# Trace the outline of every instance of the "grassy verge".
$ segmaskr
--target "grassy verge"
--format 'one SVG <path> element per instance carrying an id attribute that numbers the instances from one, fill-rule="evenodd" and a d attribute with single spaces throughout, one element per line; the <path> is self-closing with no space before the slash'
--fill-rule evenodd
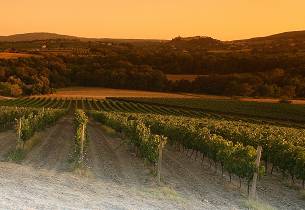
<path id="1" fill-rule="evenodd" d="M 119 137 L 119 135 L 114 129 L 110 127 L 105 125 L 101 125 L 100 127 L 103 132 L 110 137 L 117 138 L 115 137 Z"/>
<path id="2" fill-rule="evenodd" d="M 301 190 L 300 193 L 301 199 L 305 200 L 305 190 Z"/>
<path id="3" fill-rule="evenodd" d="M 277 209 L 273 207 L 268 204 L 265 203 L 260 200 L 259 201 L 257 200 L 244 200 L 242 203 L 243 207 L 244 207 L 250 210 L 274 210 Z"/>
<path id="4" fill-rule="evenodd" d="M 8 153 L 7 159 L 10 161 L 14 162 L 19 163 L 24 159 L 29 151 L 34 147 L 41 142 L 41 135 L 42 134 L 38 133 L 33 136 L 33 137 L 29 139 L 24 143 L 23 147 L 16 148 Z"/>

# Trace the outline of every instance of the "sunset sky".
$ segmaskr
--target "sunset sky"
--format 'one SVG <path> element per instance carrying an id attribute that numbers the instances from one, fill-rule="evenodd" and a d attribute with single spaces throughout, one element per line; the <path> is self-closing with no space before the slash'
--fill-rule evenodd
<path id="1" fill-rule="evenodd" d="M 280 32 L 298 30 L 305 30 L 305 0 L 107 0 L 1 0 L 0 19 L 0 35 L 8 35 L 17 33 L 34 32 L 50 32 L 87 37 L 95 37 L 100 38 L 104 37 L 117 38 L 147 38 L 170 39 L 179 35 L 184 36 L 206 35 L 225 40 L 239 39 L 272 34 Z"/>

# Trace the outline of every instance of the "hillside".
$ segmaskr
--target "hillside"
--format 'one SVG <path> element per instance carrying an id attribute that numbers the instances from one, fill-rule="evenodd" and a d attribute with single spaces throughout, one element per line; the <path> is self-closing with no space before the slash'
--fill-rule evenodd
<path id="1" fill-rule="evenodd" d="M 305 41 L 305 30 L 303 31 L 297 31 L 285 32 L 276 34 L 263 37 L 259 37 L 248 39 L 245 40 L 249 41 L 259 41 L 274 40 L 289 39 L 301 40 Z"/>
<path id="2" fill-rule="evenodd" d="M 18 34 L 6 36 L 0 36 L 0 41 L 3 42 L 11 42 L 28 41 L 41 40 L 60 39 L 66 39 L 70 40 L 79 39 L 83 39 L 83 38 L 72 36 L 56 34 L 57 33 L 26 33 L 22 34 Z"/>
<path id="3" fill-rule="evenodd" d="M 227 41 L 220 40 L 207 36 L 181 37 L 177 37 L 171 40 L 145 39 L 124 39 L 102 38 L 89 38 L 58 34 L 41 32 L 37 33 L 28 33 L 5 36 L 0 36 L 0 40 L 1 46 L 5 47 L 11 45 L 16 48 L 27 46 L 27 49 L 32 47 L 36 48 L 35 42 L 39 41 L 62 40 L 62 42 L 73 42 L 72 46 L 78 47 L 84 45 L 82 43 L 90 41 L 94 43 L 101 42 L 109 42 L 137 44 L 138 43 L 143 44 L 151 44 L 153 43 L 165 47 L 176 50 L 201 51 L 206 51 L 219 53 L 226 53 L 231 52 L 231 50 L 242 52 L 247 52 L 252 50 L 259 51 L 267 51 L 286 52 L 293 48 L 295 50 L 300 51 L 304 51 L 305 47 L 305 31 L 294 31 L 290 32 L 286 32 L 262 37 L 256 37 L 247 39 Z M 17 43 L 21 42 L 21 44 Z"/>
<path id="4" fill-rule="evenodd" d="M 260 51 L 265 50 L 276 49 L 276 51 L 287 51 L 290 47 L 298 50 L 302 49 L 303 51 L 305 48 L 305 31 L 293 31 L 291 32 L 286 32 L 267 36 L 263 37 L 256 37 L 248 39 L 227 41 L 223 41 L 219 40 L 209 37 L 205 36 L 183 37 L 179 37 L 175 38 L 168 43 L 172 46 L 179 49 L 196 50 L 200 49 L 203 50 L 223 50 L 219 52 L 227 52 L 225 50 L 235 50 L 243 52 L 255 49 Z"/>
<path id="5" fill-rule="evenodd" d="M 188 37 L 182 38 L 184 37 L 179 37 L 175 38 L 169 42 L 167 43 L 170 45 L 177 48 L 182 49 L 180 48 L 191 49 L 209 49 L 222 48 L 224 47 L 224 43 L 222 41 L 209 37 L 201 36 L 198 36 L 194 37 Z"/>
<path id="6" fill-rule="evenodd" d="M 27 42 L 41 40 L 57 40 L 59 39 L 64 40 L 68 40 L 89 41 L 104 41 L 123 42 L 141 42 L 145 41 L 152 42 L 159 42 L 164 40 L 150 39 L 122 39 L 102 38 L 89 38 L 66 35 L 65 35 L 53 33 L 39 32 L 34 32 L 36 33 L 31 33 L 17 34 L 6 36 L 0 36 L 0 42 Z"/>
<path id="7" fill-rule="evenodd" d="M 272 40 L 272 41 L 289 39 L 292 40 L 298 40 L 305 41 L 305 30 L 303 31 L 297 31 L 285 32 L 266 36 L 260 37 L 255 37 L 247 39 L 236 40 L 228 41 L 219 40 L 208 36 L 181 37 L 177 37 L 168 42 L 175 45 L 187 44 L 192 45 L 199 45 L 208 47 L 211 46 L 220 46 L 226 43 L 236 43 L 240 42 L 247 43 L 259 41 L 268 41 Z M 22 41 L 22 42 L 38 40 L 66 39 L 67 40 L 96 41 L 106 40 L 126 42 L 149 41 L 158 41 L 158 42 L 162 41 L 164 42 L 168 40 L 152 39 L 124 39 L 102 38 L 94 38 L 82 37 L 52 33 L 42 32 L 36 32 L 30 33 L 17 34 L 5 36 L 0 36 L 0 42 L 18 42 Z"/>

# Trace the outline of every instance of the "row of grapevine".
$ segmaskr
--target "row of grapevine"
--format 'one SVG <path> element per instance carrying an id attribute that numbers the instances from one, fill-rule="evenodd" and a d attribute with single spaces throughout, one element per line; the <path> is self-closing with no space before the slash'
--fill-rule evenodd
<path id="1" fill-rule="evenodd" d="M 289 174 L 294 179 L 295 177 L 302 180 L 304 185 L 305 175 L 305 130 L 293 128 L 268 125 L 261 125 L 236 121 L 220 120 L 205 118 L 198 119 L 194 118 L 153 115 L 137 115 L 153 126 L 152 128 L 158 128 L 158 124 L 164 125 L 174 121 L 177 126 L 176 132 L 177 138 L 181 137 L 191 125 L 196 130 L 208 129 L 211 134 L 215 134 L 224 138 L 230 141 L 235 145 L 243 144 L 243 145 L 256 147 L 261 145 L 263 148 L 263 158 L 266 162 L 265 166 L 267 167 L 267 163 L 271 162 L 273 166 L 281 170 L 285 174 Z M 187 137 L 183 137 L 181 140 L 183 144 L 189 142 Z M 190 141 L 194 137 L 189 137 Z M 192 146 L 197 145 L 195 142 Z"/>
<path id="2" fill-rule="evenodd" d="M 274 167 L 280 169 L 284 173 L 288 173 L 292 178 L 296 177 L 305 181 L 305 129 L 299 129 L 274 126 L 259 125 L 248 123 L 242 123 L 226 121 L 211 120 L 201 120 L 201 123 L 210 128 L 212 132 L 232 140 L 232 141 L 254 146 L 261 145 L 263 148 L 263 157 L 266 167 L 268 166 L 268 162 L 272 162 L 272 172 Z"/>
<path id="3" fill-rule="evenodd" d="M 7 128 L 13 125 L 14 125 L 16 119 L 21 117 L 22 116 L 27 116 L 31 113 L 37 113 L 38 111 L 37 109 L 31 108 L 26 108 L 8 107 L 1 107 L 0 114 L 0 127 L 3 128 Z"/>
<path id="4" fill-rule="evenodd" d="M 79 163 L 82 163 L 86 155 L 86 149 L 88 145 L 88 135 L 87 128 L 88 118 L 86 114 L 83 110 L 77 109 L 74 114 L 74 120 L 75 140 L 75 155 L 79 161 Z"/>
<path id="5" fill-rule="evenodd" d="M 34 98 L 21 98 L 1 101 L 0 105 L 5 106 L 31 107 L 43 107 L 47 108 L 68 109 L 72 108 L 77 109 L 89 110 L 106 111 L 132 112 L 171 115 L 195 117 L 201 117 L 206 115 L 202 112 L 188 109 L 175 108 L 171 108 L 164 106 L 144 104 L 138 103 L 121 101 L 115 100 L 108 100 L 90 99 L 84 98 L 80 99 L 66 98 L 67 99 L 59 98 L 36 97 Z"/>
<path id="6" fill-rule="evenodd" d="M 59 99 L 55 98 L 37 97 L 33 98 L 22 98 L 6 100 L 1 100 L 0 103 L 1 106 L 11 106 L 26 107 L 30 107 L 43 108 L 41 107 L 49 108 L 64 109 L 68 109 L 69 107 L 69 102 L 72 100 L 68 99 L 64 99 L 60 98 Z"/>
<path id="7" fill-rule="evenodd" d="M 17 121 L 16 126 L 16 131 L 19 138 L 18 146 L 22 147 L 27 140 L 33 136 L 35 132 L 44 129 L 46 126 L 54 124 L 59 118 L 65 114 L 65 110 L 51 109 L 42 109 L 35 113 L 33 112 L 27 116 L 23 116 Z"/>
<path id="8" fill-rule="evenodd" d="M 294 123 L 301 124 L 305 122 L 305 113 L 304 106 L 295 104 L 275 103 L 263 103 L 251 101 L 243 101 L 235 99 L 228 99 L 186 98 L 165 98 L 133 97 L 110 97 L 107 99 L 114 100 L 146 104 L 156 105 L 168 107 L 173 108 L 182 108 L 187 110 L 191 110 L 204 111 L 205 113 L 209 113 L 233 116 L 240 119 L 254 120 L 261 119 L 272 121 L 276 120 L 284 124 L 289 124 Z"/>
<path id="9" fill-rule="evenodd" d="M 170 144 L 179 144 L 186 148 L 201 152 L 203 156 L 205 156 L 216 162 L 220 163 L 223 169 L 227 170 L 230 174 L 234 174 L 242 178 L 246 178 L 249 184 L 256 169 L 255 165 L 256 151 L 252 146 L 244 146 L 241 144 L 235 144 L 231 141 L 225 139 L 219 135 L 211 134 L 207 128 L 198 129 L 195 124 L 188 122 L 189 123 L 182 122 L 178 119 L 172 116 L 163 119 L 161 115 L 128 114 L 124 113 L 116 113 L 96 112 L 93 114 L 94 118 L 118 130 L 122 130 L 127 133 L 132 131 L 136 133 L 135 128 L 139 127 L 148 130 L 147 132 L 165 136 L 168 140 Z M 129 134 L 130 136 L 134 138 L 134 136 Z M 155 155 L 156 153 L 156 145 L 155 148 Z"/>
<path id="10" fill-rule="evenodd" d="M 157 164 L 159 157 L 159 149 L 165 145 L 167 138 L 161 135 L 152 134 L 150 128 L 144 124 L 144 122 L 139 119 L 132 119 L 122 115 L 111 112 L 91 112 L 91 114 L 95 120 L 103 123 L 111 127 L 119 132 L 123 132 L 129 139 L 131 144 L 138 148 L 140 155 L 146 160 L 153 164 Z"/>

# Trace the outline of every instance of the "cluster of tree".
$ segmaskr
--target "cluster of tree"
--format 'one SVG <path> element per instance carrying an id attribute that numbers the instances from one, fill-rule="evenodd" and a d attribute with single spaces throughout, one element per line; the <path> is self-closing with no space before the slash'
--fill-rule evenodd
<path id="1" fill-rule="evenodd" d="M 106 58 L 96 57 L 90 57 L 76 58 L 74 57 L 69 59 L 69 65 L 72 71 L 71 76 L 72 80 L 78 85 L 85 86 L 99 86 L 117 88 L 139 89 L 148 90 L 155 90 L 160 91 L 165 89 L 167 80 L 165 74 L 158 70 L 154 69 L 150 66 L 146 65 L 134 65 L 127 61 L 118 60 L 110 60 Z"/>
<path id="2" fill-rule="evenodd" d="M 196 80 L 192 81 L 180 80 L 182 81 L 171 82 L 172 91 L 179 91 L 194 92 L 212 94 L 218 95 L 237 96 L 251 96 L 292 98 L 298 97 L 299 98 L 305 98 L 305 77 L 301 75 L 292 75 L 286 72 L 282 69 L 275 69 L 267 73 L 259 73 L 255 74 L 251 73 L 243 74 L 217 75 L 213 75 L 199 76 Z"/>
<path id="3" fill-rule="evenodd" d="M 153 90 L 160 91 L 165 89 L 167 82 L 165 74 L 147 65 L 136 65 L 132 64 L 127 61 L 113 60 L 101 57 L 84 57 L 62 56 L 49 56 L 45 57 L 36 57 L 5 60 L 0 60 L 0 95 L 14 96 L 29 95 L 51 93 L 56 88 L 71 86 L 98 86 L 116 88 L 140 89 L 147 90 Z"/>

